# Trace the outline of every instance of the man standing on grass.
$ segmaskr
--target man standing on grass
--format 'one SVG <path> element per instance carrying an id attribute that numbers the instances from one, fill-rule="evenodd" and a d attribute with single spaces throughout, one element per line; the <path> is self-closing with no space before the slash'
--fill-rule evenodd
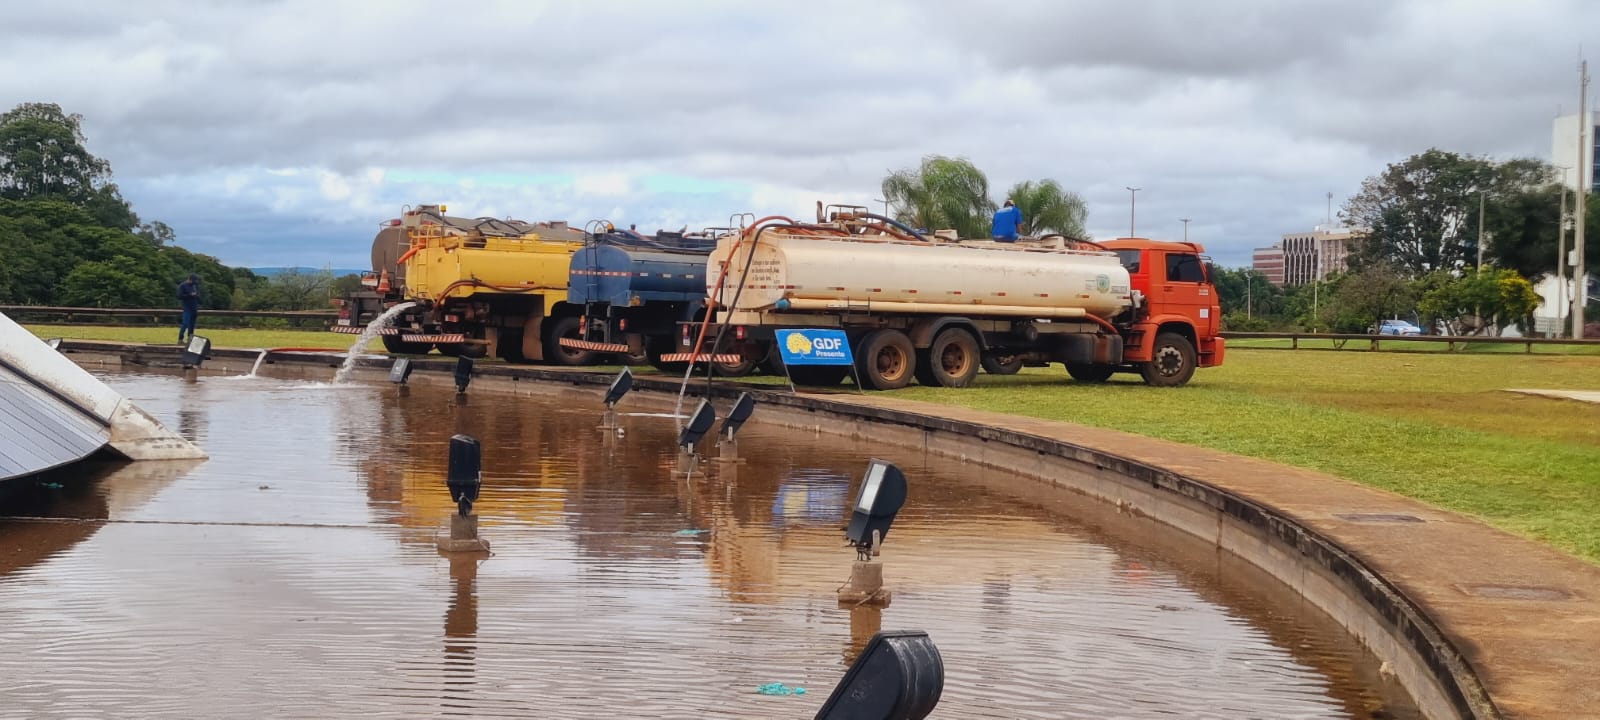
<path id="1" fill-rule="evenodd" d="M 199 277 L 196 273 L 191 273 L 185 281 L 178 285 L 178 296 L 182 309 L 182 316 L 179 337 L 180 345 L 193 338 L 201 299 Z"/>

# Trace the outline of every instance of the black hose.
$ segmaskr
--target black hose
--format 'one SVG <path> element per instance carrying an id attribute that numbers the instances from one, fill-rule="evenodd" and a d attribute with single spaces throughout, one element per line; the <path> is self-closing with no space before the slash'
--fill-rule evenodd
<path id="1" fill-rule="evenodd" d="M 899 221 L 885 216 L 868 212 L 866 213 L 861 213 L 861 216 L 882 221 L 913 236 L 922 241 L 927 242 L 926 238 L 918 232 L 903 223 Z"/>

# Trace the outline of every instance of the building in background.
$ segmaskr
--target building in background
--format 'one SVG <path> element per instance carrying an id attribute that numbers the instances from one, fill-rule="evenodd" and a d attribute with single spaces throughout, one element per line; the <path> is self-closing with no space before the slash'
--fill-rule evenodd
<path id="1" fill-rule="evenodd" d="M 1356 235 L 1351 229 L 1318 225 L 1311 232 L 1285 234 L 1281 241 L 1270 248 L 1255 249 L 1253 267 L 1267 276 L 1277 286 L 1295 286 L 1322 279 L 1333 273 L 1345 271 L 1348 267 L 1348 257 Z"/>
<path id="2" fill-rule="evenodd" d="M 1583 157 L 1579 159 L 1579 117 L 1577 113 L 1559 117 L 1553 122 L 1551 163 L 1558 167 L 1557 172 L 1564 174 L 1563 183 L 1570 189 L 1576 188 L 1577 179 L 1575 170 L 1581 163 L 1586 169 L 1583 180 L 1585 190 L 1593 190 L 1595 174 L 1600 168 L 1596 161 L 1600 154 L 1595 151 L 1600 142 L 1600 112 L 1589 112 L 1589 133 L 1584 142 Z"/>

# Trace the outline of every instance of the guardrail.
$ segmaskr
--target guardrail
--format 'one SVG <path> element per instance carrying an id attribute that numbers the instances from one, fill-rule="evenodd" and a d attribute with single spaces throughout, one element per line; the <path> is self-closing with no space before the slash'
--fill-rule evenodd
<path id="1" fill-rule="evenodd" d="M 0 311 L 18 321 L 39 324 L 92 324 L 97 320 L 111 319 L 132 324 L 153 323 L 176 323 L 182 312 L 179 308 L 96 308 L 19 305 L 2 305 Z M 250 320 L 283 320 L 293 327 L 305 327 L 309 322 L 321 327 L 329 326 L 337 316 L 337 311 L 329 310 L 295 311 L 262 311 L 201 309 L 199 317 L 203 326 L 215 326 L 218 318 L 232 319 L 239 325 L 250 324 Z"/>
<path id="2" fill-rule="evenodd" d="M 1390 344 L 1392 353 L 1397 343 L 1413 344 L 1417 343 L 1445 345 L 1448 352 L 1454 352 L 1472 345 L 1524 345 L 1524 353 L 1532 353 L 1535 346 L 1579 346 L 1600 348 L 1600 339 L 1534 338 L 1522 337 L 1468 336 L 1432 336 L 1418 335 L 1408 336 L 1349 333 L 1315 333 L 1225 332 L 1221 335 L 1228 340 L 1291 340 L 1291 345 L 1286 348 L 1263 347 L 1258 349 L 1323 349 L 1344 350 L 1351 341 L 1358 341 L 1357 347 L 1347 349 L 1363 349 L 1367 351 L 1383 351 L 1383 344 Z M 1316 347 L 1302 348 L 1301 341 L 1327 341 L 1332 347 L 1324 348 Z"/>

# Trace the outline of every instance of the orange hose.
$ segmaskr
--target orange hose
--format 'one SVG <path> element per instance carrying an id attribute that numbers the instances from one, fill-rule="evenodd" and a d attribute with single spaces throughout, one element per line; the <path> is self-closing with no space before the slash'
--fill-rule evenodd
<path id="1" fill-rule="evenodd" d="M 1084 317 L 1100 325 L 1114 335 L 1121 335 L 1117 328 L 1107 321 L 1095 315 L 1086 313 Z"/>
<path id="2" fill-rule="evenodd" d="M 411 248 L 400 256 L 396 262 L 397 265 L 402 265 L 410 258 L 420 250 L 422 246 L 421 244 L 414 244 Z"/>

